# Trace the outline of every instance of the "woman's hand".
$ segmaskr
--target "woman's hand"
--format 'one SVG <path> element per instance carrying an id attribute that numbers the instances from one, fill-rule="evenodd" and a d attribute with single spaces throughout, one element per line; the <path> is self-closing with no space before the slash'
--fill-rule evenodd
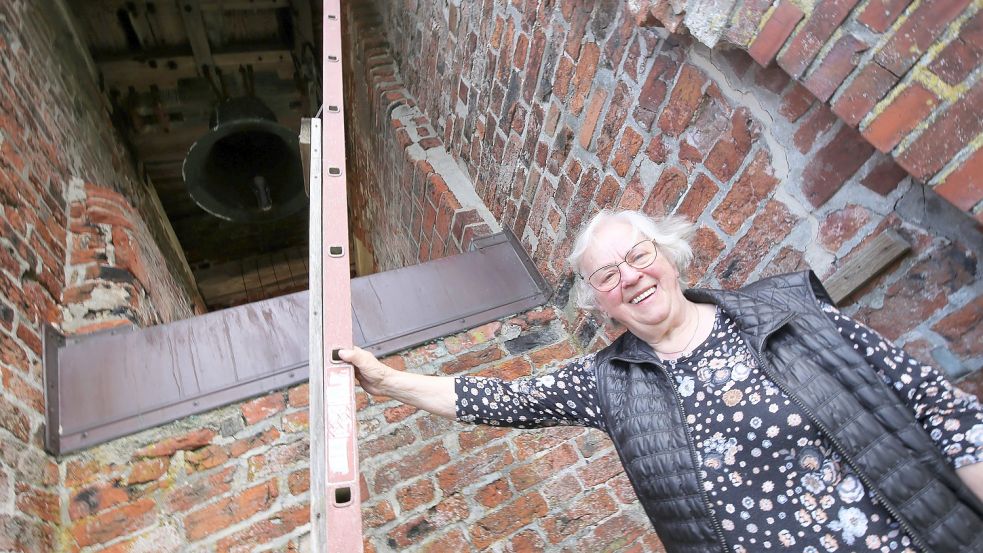
<path id="1" fill-rule="evenodd" d="M 440 416 L 454 419 L 456 414 L 456 396 L 453 378 L 422 375 L 395 370 L 382 363 L 372 354 L 357 347 L 350 349 L 341 349 L 338 354 L 341 359 L 355 367 L 355 376 L 362 388 L 371 395 L 384 395 Z"/>
<path id="2" fill-rule="evenodd" d="M 366 392 L 372 395 L 386 395 L 383 391 L 383 383 L 388 373 L 395 372 L 395 370 L 380 362 L 373 354 L 357 347 L 350 349 L 342 349 L 337 353 L 342 360 L 353 365 L 355 369 L 355 377 Z"/>

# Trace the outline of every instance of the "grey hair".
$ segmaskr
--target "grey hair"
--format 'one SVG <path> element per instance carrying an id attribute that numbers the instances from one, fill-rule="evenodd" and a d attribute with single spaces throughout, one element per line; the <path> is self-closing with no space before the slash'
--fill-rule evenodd
<path id="1" fill-rule="evenodd" d="M 580 265 L 583 255 L 591 244 L 597 231 L 603 226 L 615 222 L 627 223 L 641 236 L 655 241 L 659 249 L 675 266 L 680 276 L 680 281 L 684 284 L 693 253 L 689 240 L 693 233 L 695 225 L 685 219 L 677 216 L 669 216 L 662 218 L 653 218 L 639 211 L 627 210 L 618 211 L 602 208 L 579 232 L 567 261 L 574 272 L 579 276 L 574 287 L 577 308 L 598 312 L 594 290 L 586 279 L 589 275 L 584 274 L 584 269 Z"/>

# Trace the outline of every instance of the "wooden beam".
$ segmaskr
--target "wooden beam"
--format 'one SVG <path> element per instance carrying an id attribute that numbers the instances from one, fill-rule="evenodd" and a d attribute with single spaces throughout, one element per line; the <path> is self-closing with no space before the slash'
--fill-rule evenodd
<path id="1" fill-rule="evenodd" d="M 838 304 L 848 297 L 865 284 L 910 250 L 910 244 L 894 231 L 888 228 L 871 241 L 823 283 L 835 304 Z"/>
<path id="2" fill-rule="evenodd" d="M 204 68 L 211 68 L 215 66 L 206 30 L 198 2 L 190 0 L 175 0 L 186 30 L 198 73 L 204 76 Z"/>
<path id="3" fill-rule="evenodd" d="M 196 56 L 189 56 L 183 53 L 172 51 L 138 57 L 103 59 L 96 63 L 102 74 L 106 87 L 125 90 L 131 85 L 139 91 L 149 91 L 151 84 L 157 84 L 161 89 L 177 87 L 179 80 L 195 78 L 201 76 Z M 221 68 L 225 74 L 233 74 L 240 65 L 252 65 L 255 71 L 275 71 L 280 79 L 292 79 L 294 69 L 290 51 L 286 49 L 270 48 L 266 45 L 256 49 L 210 54 L 211 66 Z"/>

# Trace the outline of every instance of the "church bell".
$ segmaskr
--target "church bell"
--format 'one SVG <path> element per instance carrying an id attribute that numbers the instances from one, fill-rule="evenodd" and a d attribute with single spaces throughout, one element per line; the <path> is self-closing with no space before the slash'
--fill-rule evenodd
<path id="1" fill-rule="evenodd" d="M 183 163 L 183 177 L 189 193 L 196 203 L 211 214 L 226 220 L 241 222 L 265 222 L 283 218 L 304 209 L 308 203 L 304 187 L 304 180 L 297 133 L 277 123 L 275 113 L 254 95 L 226 99 L 217 104 L 210 119 L 210 131 L 192 145 Z"/>

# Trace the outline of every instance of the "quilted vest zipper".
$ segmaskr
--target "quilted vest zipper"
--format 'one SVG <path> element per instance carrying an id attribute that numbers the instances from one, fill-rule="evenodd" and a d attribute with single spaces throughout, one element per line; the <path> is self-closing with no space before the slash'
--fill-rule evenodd
<path id="1" fill-rule="evenodd" d="M 757 348 L 749 348 L 754 353 L 760 368 L 783 393 L 800 408 L 821 431 L 868 489 L 877 492 L 877 488 L 866 474 L 856 465 L 854 460 L 847 454 L 845 449 L 830 431 L 828 427 L 817 418 L 812 411 L 777 378 L 770 364 L 763 363 L 765 357 L 764 346 L 770 336 L 795 316 L 791 314 L 785 317 L 774 329 L 765 334 Z M 921 537 L 899 513 L 894 505 L 882 494 L 878 493 L 878 497 L 885 508 L 905 530 L 917 547 L 926 552 L 932 551 L 924 542 Z"/>

